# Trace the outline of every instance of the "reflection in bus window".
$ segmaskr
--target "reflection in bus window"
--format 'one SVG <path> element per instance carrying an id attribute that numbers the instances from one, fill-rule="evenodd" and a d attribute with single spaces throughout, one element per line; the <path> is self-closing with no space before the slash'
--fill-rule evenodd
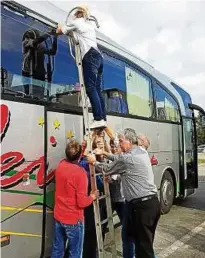
<path id="1" fill-rule="evenodd" d="M 109 90 L 116 89 L 124 92 L 126 91 L 125 72 L 125 63 L 115 57 L 111 56 L 104 52 L 103 53 L 104 68 L 103 71 L 103 90 Z"/>
<path id="2" fill-rule="evenodd" d="M 174 83 L 172 82 L 171 84 L 178 92 L 182 98 L 183 102 L 184 102 L 186 115 L 188 117 L 192 117 L 192 110 L 190 110 L 189 106 L 190 102 L 191 104 L 192 102 L 190 95 L 186 92 L 180 87 Z"/>
<path id="3" fill-rule="evenodd" d="M 166 120 L 175 122 L 179 122 L 180 120 L 179 112 L 177 103 L 175 101 L 167 92 L 158 85 L 155 85 L 154 88 L 156 103 L 157 115 L 158 119 L 162 120 Z"/>
<path id="4" fill-rule="evenodd" d="M 58 42 L 58 49 L 54 58 L 48 56 L 55 53 L 55 44 L 54 37 L 49 35 L 47 39 L 41 43 L 41 48 L 49 53 L 44 53 L 45 60 L 42 60 L 41 65 L 41 72 L 38 73 L 39 76 L 32 76 L 22 73 L 22 64 L 23 60 L 22 43 L 23 35 L 29 30 L 35 30 L 39 31 L 40 36 L 44 35 L 51 29 L 43 23 L 31 17 L 23 15 L 4 6 L 2 6 L 1 14 L 2 14 L 1 20 L 2 24 L 2 35 L 3 35 L 1 47 L 1 66 L 5 74 L 7 75 L 2 86 L 3 87 L 2 92 L 4 93 L 15 94 L 15 92 L 25 94 L 25 85 L 29 85 L 26 89 L 27 94 L 32 97 L 44 100 L 49 100 L 54 102 L 58 102 L 75 105 L 79 105 L 79 88 L 77 68 L 74 61 L 68 51 L 67 37 L 63 36 L 60 36 Z M 30 74 L 30 69 L 26 71 Z"/>
<path id="5" fill-rule="evenodd" d="M 142 116 L 145 117 L 152 117 L 153 109 L 153 101 L 151 85 L 150 79 L 141 73 L 131 68 L 127 67 L 126 68 L 126 78 L 127 96 L 127 100 L 128 104 L 129 114 Z"/>
<path id="6" fill-rule="evenodd" d="M 107 112 L 111 112 L 123 114 L 127 114 L 128 110 L 126 98 L 126 91 L 125 70 L 125 63 L 116 56 L 112 56 L 104 52 L 103 53 L 104 62 L 103 83 L 103 88 L 105 95 L 105 100 L 106 108 Z"/>
<path id="7" fill-rule="evenodd" d="M 37 80 L 51 82 L 52 78 L 51 57 L 55 55 L 57 50 L 57 38 L 54 32 L 53 34 L 54 36 L 52 42 L 52 46 L 53 47 L 49 48 L 46 42 L 52 32 L 48 32 L 41 35 L 39 31 L 35 29 L 27 29 L 23 35 L 22 40 L 22 56 L 23 54 L 22 63 L 22 76 L 28 78 L 32 78 Z M 32 79 L 30 83 L 23 81 L 25 93 L 33 95 L 32 89 L 33 91 L 33 85 L 34 83 Z M 45 55 L 49 56 L 48 57 L 47 70 L 45 68 Z"/>

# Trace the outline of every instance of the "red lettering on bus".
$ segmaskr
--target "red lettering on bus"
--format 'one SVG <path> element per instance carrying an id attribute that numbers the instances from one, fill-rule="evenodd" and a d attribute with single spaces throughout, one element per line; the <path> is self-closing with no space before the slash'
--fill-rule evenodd
<path id="1" fill-rule="evenodd" d="M 36 178 L 37 184 L 40 188 L 41 187 L 44 185 L 44 155 L 37 160 L 34 161 L 25 168 L 13 175 L 8 178 L 5 178 L 1 180 L 1 187 L 3 188 L 14 185 L 15 184 L 21 181 L 24 175 L 25 174 L 29 173 L 30 175 L 34 170 L 38 169 Z M 46 177 L 46 184 L 50 182 L 54 177 L 55 173 L 55 170 L 51 170 Z"/>
<path id="2" fill-rule="evenodd" d="M 2 140 L 5 134 L 8 127 L 10 118 L 10 114 L 8 106 L 4 104 L 2 104 L 0 105 L 1 115 L 1 125 L 0 129 L 1 135 L 1 140 Z"/>
<path id="3" fill-rule="evenodd" d="M 0 172 L 1 174 L 12 169 L 13 168 L 14 168 L 20 164 L 24 159 L 23 154 L 19 152 L 11 152 L 13 151 L 6 153 L 0 156 L 0 164 L 1 162 L 0 168 Z"/>

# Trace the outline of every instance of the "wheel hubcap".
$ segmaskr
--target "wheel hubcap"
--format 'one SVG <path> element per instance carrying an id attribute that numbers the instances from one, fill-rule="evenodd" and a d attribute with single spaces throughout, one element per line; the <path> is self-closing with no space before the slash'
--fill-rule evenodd
<path id="1" fill-rule="evenodd" d="M 169 205 L 171 203 L 172 199 L 172 189 L 171 182 L 167 180 L 165 180 L 162 188 L 162 192 L 163 202 L 166 204 L 164 205 Z"/>

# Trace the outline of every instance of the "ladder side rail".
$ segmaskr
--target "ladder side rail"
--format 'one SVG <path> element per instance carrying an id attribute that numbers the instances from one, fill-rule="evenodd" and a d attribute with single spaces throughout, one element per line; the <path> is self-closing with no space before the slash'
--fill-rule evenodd
<path id="1" fill-rule="evenodd" d="M 79 81 L 81 86 L 80 92 L 82 104 L 83 114 L 85 130 L 85 134 L 87 139 L 88 146 L 88 150 L 91 151 L 92 149 L 92 140 L 90 132 L 89 123 L 89 115 L 88 106 L 86 102 L 87 98 L 87 96 L 85 88 L 84 80 L 83 75 L 82 62 L 80 50 L 79 44 L 75 44 L 76 63 L 76 64 L 78 68 L 79 77 Z"/>
<path id="2" fill-rule="evenodd" d="M 102 233 L 101 219 L 100 212 L 100 200 L 97 198 L 93 203 L 94 212 L 95 222 L 96 234 L 97 238 L 97 242 L 98 252 L 99 258 L 104 258 L 104 245 Z M 96 179 L 95 172 L 95 168 L 93 165 L 89 165 L 90 172 L 91 184 L 91 189 L 93 190 L 97 189 Z"/>
<path id="3" fill-rule="evenodd" d="M 103 172 L 103 177 L 104 189 L 106 197 L 105 199 L 106 201 L 107 216 L 108 220 L 108 225 L 111 241 L 112 256 L 113 258 L 117 258 L 117 252 L 115 240 L 115 233 L 113 219 L 113 215 L 111 203 L 111 199 L 109 187 L 109 182 L 107 182 L 106 177 L 106 176 Z"/>
<path id="4" fill-rule="evenodd" d="M 89 151 L 91 152 L 92 150 L 92 139 L 89 126 L 89 117 L 88 106 L 86 102 L 87 96 L 85 89 L 83 74 L 82 63 L 80 48 L 79 44 L 75 41 L 75 57 L 76 63 L 78 70 L 79 76 L 79 80 L 81 87 L 81 96 L 83 112 L 84 124 L 85 128 L 85 132 L 87 139 L 87 146 Z M 101 224 L 100 209 L 99 201 L 97 198 L 97 200 L 93 202 L 94 216 L 96 229 L 97 243 L 98 248 L 99 258 L 104 258 L 104 254 L 103 241 Z M 91 182 L 91 189 L 96 191 L 97 187 L 96 182 L 95 169 L 93 165 L 89 165 Z"/>

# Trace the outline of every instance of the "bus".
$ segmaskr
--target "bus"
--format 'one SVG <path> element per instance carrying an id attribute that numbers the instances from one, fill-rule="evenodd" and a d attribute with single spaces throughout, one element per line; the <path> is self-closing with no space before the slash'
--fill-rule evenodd
<path id="1" fill-rule="evenodd" d="M 58 36 L 56 53 L 51 53 L 54 43 L 52 32 L 42 44 L 45 51 L 45 79 L 27 77 L 22 74 L 23 57 L 22 44 L 25 32 L 32 31 L 43 34 L 56 28 L 58 20 L 66 18 L 67 13 L 55 7 L 47 1 L 24 2 L 24 5 L 16 1 L 1 1 L 1 27 L 2 31 L 1 48 L 1 189 L 1 237 L 2 257 L 19 257 L 24 258 L 49 257 L 51 251 L 53 223 L 54 187 L 54 175 L 57 164 L 64 156 L 64 152 L 67 141 L 73 137 L 83 141 L 83 122 L 82 107 L 79 90 L 79 82 L 77 68 L 68 47 L 68 38 L 64 36 Z M 98 33 L 98 44 L 104 59 L 103 86 L 103 92 L 106 104 L 108 117 L 108 124 L 115 132 L 128 127 L 134 128 L 136 132 L 145 134 L 151 141 L 149 152 L 161 204 L 162 213 L 168 213 L 173 203 L 176 198 L 183 199 L 194 192 L 198 185 L 196 127 L 194 109 L 199 110 L 204 116 L 204 110 L 198 106 L 192 103 L 190 95 L 175 82 L 101 33 Z"/>

